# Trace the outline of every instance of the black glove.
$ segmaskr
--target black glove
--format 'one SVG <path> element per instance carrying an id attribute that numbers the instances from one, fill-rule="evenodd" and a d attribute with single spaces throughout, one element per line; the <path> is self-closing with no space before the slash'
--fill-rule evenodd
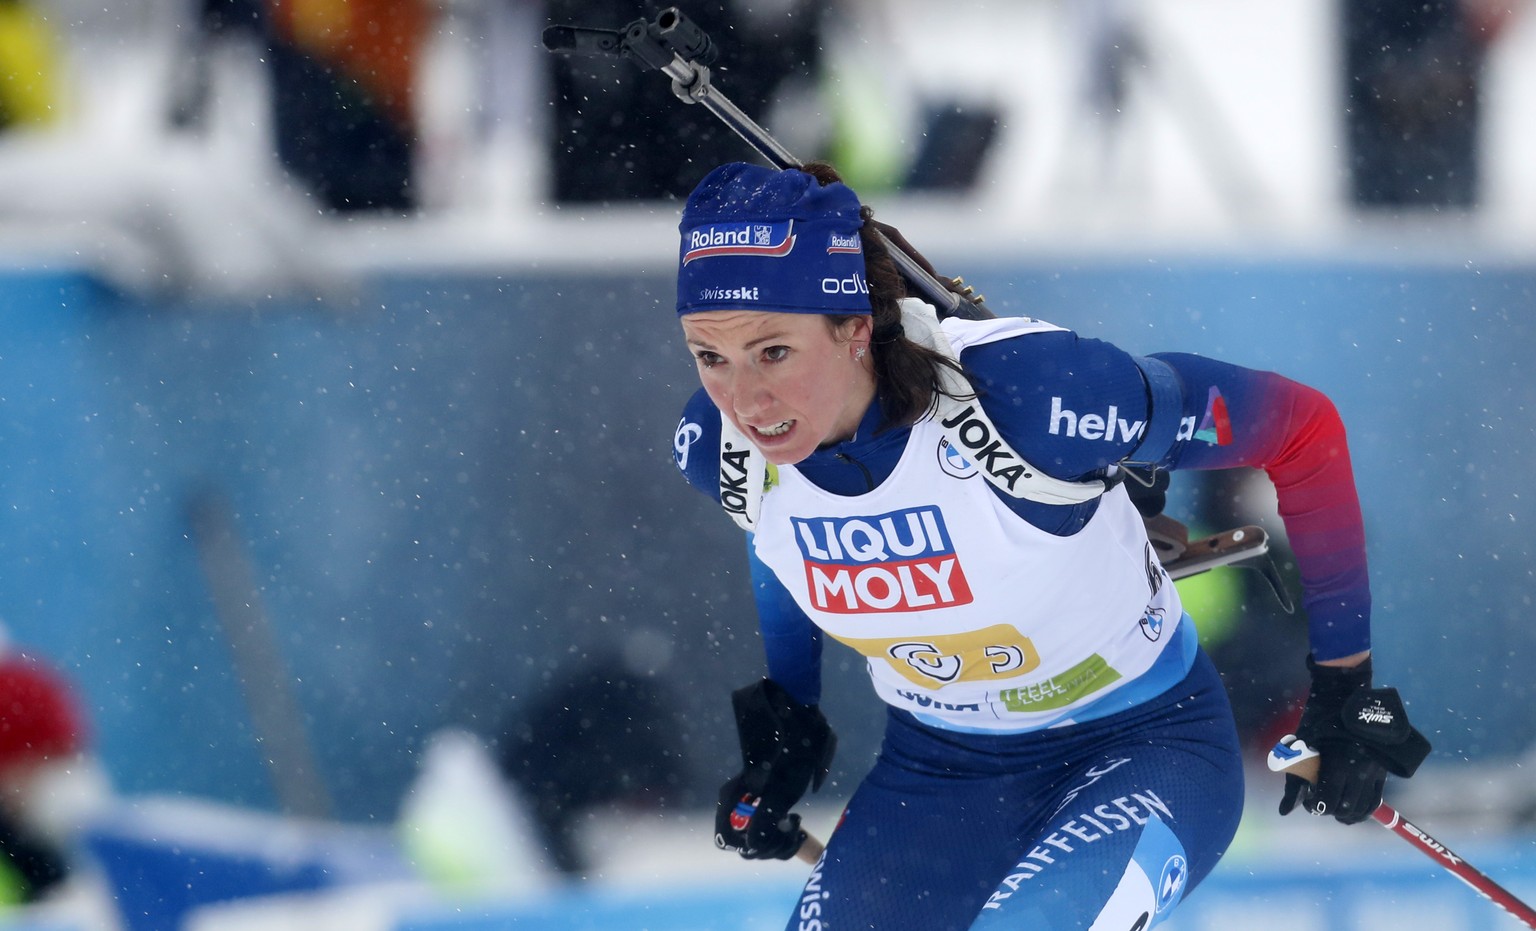
<path id="1" fill-rule="evenodd" d="M 745 859 L 787 859 L 795 855 L 806 835 L 800 828 L 800 816 L 788 812 L 809 789 L 818 790 L 828 774 L 837 739 L 818 707 L 798 703 L 778 683 L 765 679 L 731 694 L 743 757 L 744 770 L 721 788 L 717 812 L 715 842 L 720 849 L 737 851 Z"/>
<path id="2" fill-rule="evenodd" d="M 1346 825 L 1363 821 L 1380 806 L 1387 773 L 1404 778 L 1411 777 L 1431 749 L 1428 740 L 1410 724 L 1396 688 L 1371 688 L 1371 659 L 1351 668 L 1320 666 L 1309 656 L 1307 662 L 1313 680 L 1296 735 L 1320 754 L 1318 779 L 1315 784 L 1288 773 L 1279 811 L 1284 816 L 1299 804 L 1314 815 L 1331 815 Z"/>

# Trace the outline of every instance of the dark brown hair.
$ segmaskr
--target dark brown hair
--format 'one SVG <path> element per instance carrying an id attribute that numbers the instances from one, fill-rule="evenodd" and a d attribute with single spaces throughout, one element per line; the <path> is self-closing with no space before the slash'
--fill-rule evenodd
<path id="1" fill-rule="evenodd" d="M 908 296 L 905 282 L 891 254 L 885 238 L 873 225 L 873 209 L 866 205 L 860 208 L 864 223 L 861 238 L 865 256 L 866 276 L 873 313 L 871 347 L 878 394 L 883 414 L 881 429 L 912 424 L 934 409 L 940 395 L 944 393 L 942 369 L 946 367 L 960 373 L 960 365 L 952 358 L 907 339 L 902 325 L 900 301 Z M 842 180 L 834 167 L 824 162 L 809 162 L 801 168 L 824 186 Z M 835 330 L 849 322 L 847 315 L 827 315 Z"/>

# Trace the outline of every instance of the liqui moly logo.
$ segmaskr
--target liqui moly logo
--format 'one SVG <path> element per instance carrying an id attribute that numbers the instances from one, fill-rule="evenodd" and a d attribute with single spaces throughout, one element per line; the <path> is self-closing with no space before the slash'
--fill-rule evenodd
<path id="1" fill-rule="evenodd" d="M 684 265 L 701 258 L 732 256 L 782 257 L 788 255 L 794 246 L 793 220 L 773 223 L 733 223 L 712 225 L 691 230 L 687 234 L 682 261 Z"/>
<path id="2" fill-rule="evenodd" d="M 792 519 L 796 540 L 805 562 L 806 576 L 811 601 L 818 609 L 831 613 L 903 612 L 929 610 L 970 603 L 974 599 L 939 509 L 929 506 L 892 512 L 870 517 Z"/>

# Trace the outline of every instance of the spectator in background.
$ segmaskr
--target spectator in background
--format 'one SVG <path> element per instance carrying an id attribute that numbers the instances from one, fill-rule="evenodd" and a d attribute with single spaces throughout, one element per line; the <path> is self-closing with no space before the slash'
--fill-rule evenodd
<path id="1" fill-rule="evenodd" d="M 11 653 L 0 657 L 0 900 L 12 904 L 36 901 L 68 876 L 68 838 L 62 837 L 50 813 L 56 777 L 70 778 L 59 773 L 80 755 L 87 741 L 84 720 L 69 687 L 57 673 L 27 656 Z"/>
<path id="2" fill-rule="evenodd" d="M 45 19 L 38 14 L 27 0 L 0 0 L 0 132 L 19 126 L 44 124 L 56 115 L 56 57 L 55 40 Z"/>
<path id="3" fill-rule="evenodd" d="M 411 212 L 417 205 L 413 174 L 417 137 L 414 92 L 422 52 L 433 15 L 428 0 L 202 0 L 202 29 L 213 38 L 240 29 L 255 31 L 265 42 L 272 81 L 276 153 L 283 167 L 330 210 L 340 213 L 373 210 Z"/>
<path id="4" fill-rule="evenodd" d="M 412 88 L 430 14 L 425 0 L 267 0 L 270 13 L 278 156 L 286 168 L 307 183 L 330 208 L 339 212 L 378 209 L 410 212 L 417 204 L 412 182 L 415 129 Z"/>
<path id="5" fill-rule="evenodd" d="M 587 659 L 580 668 L 560 675 L 522 710 L 520 720 L 505 729 L 498 743 L 500 770 L 530 802 L 546 853 L 556 868 L 567 874 L 579 874 L 589 866 L 579 843 L 581 819 L 606 806 L 617 804 L 650 809 L 663 808 L 675 801 L 684 778 L 683 733 L 674 698 L 657 678 L 633 670 L 618 656 Z"/>
<path id="6" fill-rule="evenodd" d="M 1341 6 L 1346 92 L 1345 104 L 1351 197 L 1358 206 L 1474 208 L 1479 200 L 1478 145 L 1482 72 L 1488 51 L 1506 22 L 1512 5 L 1505 0 L 1434 0 L 1416 5 L 1382 0 L 1346 0 Z"/>
<path id="7" fill-rule="evenodd" d="M 680 197 L 717 164 L 751 155 L 749 146 L 701 106 L 684 107 L 668 93 L 664 81 L 637 80 L 635 64 L 617 59 L 546 55 L 553 88 L 553 129 L 551 141 L 554 199 L 563 202 L 597 202 Z M 720 90 L 751 118 L 761 121 L 787 78 L 816 72 L 820 64 L 821 19 L 824 5 L 806 0 L 717 0 L 686 5 L 684 13 L 709 35 L 719 53 L 711 74 Z M 616 30 L 639 18 L 651 19 L 663 6 L 622 0 L 547 0 L 548 23 Z"/>

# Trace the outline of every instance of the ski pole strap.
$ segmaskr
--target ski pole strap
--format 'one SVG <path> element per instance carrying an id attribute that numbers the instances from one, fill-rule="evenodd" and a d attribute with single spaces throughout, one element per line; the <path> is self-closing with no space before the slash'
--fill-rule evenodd
<path id="1" fill-rule="evenodd" d="M 1121 461 L 1154 466 L 1163 460 L 1176 440 L 1182 412 L 1183 389 L 1178 374 L 1168 363 L 1152 357 L 1135 356 L 1131 358 L 1142 374 L 1148 391 L 1149 415 L 1139 445 Z"/>

